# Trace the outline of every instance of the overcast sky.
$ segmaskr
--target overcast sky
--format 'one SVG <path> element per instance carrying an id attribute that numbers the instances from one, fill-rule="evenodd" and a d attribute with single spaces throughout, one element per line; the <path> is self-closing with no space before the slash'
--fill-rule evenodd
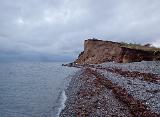
<path id="1" fill-rule="evenodd" d="M 53 57 L 73 57 L 78 56 L 79 52 L 83 50 L 83 41 L 88 38 L 97 38 L 105 40 L 120 41 L 138 43 L 144 44 L 145 43 L 151 43 L 155 46 L 160 46 L 160 0 L 0 0 L 0 59 L 11 58 L 20 58 L 18 57 L 24 58 L 27 56 L 42 57 L 46 58 Z"/>

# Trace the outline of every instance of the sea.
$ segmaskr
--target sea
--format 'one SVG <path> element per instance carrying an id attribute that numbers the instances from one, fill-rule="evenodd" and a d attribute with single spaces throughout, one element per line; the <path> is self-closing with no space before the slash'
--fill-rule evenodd
<path id="1" fill-rule="evenodd" d="M 70 80 L 70 76 L 74 74 L 79 69 L 75 68 L 61 66 L 62 63 L 56 62 L 3 62 L 5 63 L 0 63 L 0 117 L 58 117 L 60 112 L 65 106 L 65 101 L 67 97 L 66 96 L 64 91 L 66 88 Z"/>

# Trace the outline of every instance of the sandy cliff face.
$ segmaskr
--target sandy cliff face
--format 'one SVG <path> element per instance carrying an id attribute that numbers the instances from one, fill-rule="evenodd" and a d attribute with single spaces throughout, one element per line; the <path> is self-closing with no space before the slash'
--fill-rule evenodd
<path id="1" fill-rule="evenodd" d="M 131 49 L 126 47 L 122 47 L 121 43 L 113 42 L 109 41 L 105 41 L 99 40 L 87 39 L 89 40 L 85 40 L 84 45 L 84 51 L 80 53 L 79 57 L 78 58 L 74 63 L 79 64 L 97 64 L 109 61 L 113 61 L 123 63 L 134 62 L 143 61 L 141 60 L 149 61 L 156 60 L 160 60 L 160 52 L 154 51 L 147 51 L 135 49 Z"/>

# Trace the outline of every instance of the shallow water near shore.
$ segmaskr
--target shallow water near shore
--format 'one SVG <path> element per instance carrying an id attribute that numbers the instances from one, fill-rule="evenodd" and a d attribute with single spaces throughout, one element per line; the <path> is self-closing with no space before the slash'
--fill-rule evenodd
<path id="1" fill-rule="evenodd" d="M 60 111 L 59 108 L 64 108 L 59 106 L 64 106 L 61 101 L 65 101 L 64 100 L 62 96 L 64 96 L 63 92 L 69 80 L 66 77 L 72 74 L 78 70 L 74 68 L 64 67 L 61 66 L 61 63 L 45 62 L 24 62 L 26 63 L 20 62 L 12 63 L 0 63 L 0 117 L 53 117 L 57 116 L 58 112 Z"/>

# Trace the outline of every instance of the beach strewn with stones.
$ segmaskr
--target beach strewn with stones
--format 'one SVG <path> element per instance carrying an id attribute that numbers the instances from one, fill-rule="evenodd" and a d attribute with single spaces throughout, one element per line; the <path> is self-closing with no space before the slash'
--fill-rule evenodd
<path id="1" fill-rule="evenodd" d="M 151 61 L 147 62 L 143 61 L 141 62 L 129 63 L 123 64 L 125 63 L 118 63 L 110 62 L 96 65 L 92 64 L 88 65 L 80 66 L 82 69 L 74 75 L 72 77 L 69 85 L 66 91 L 67 99 L 65 103 L 65 108 L 60 112 L 60 117 L 159 117 L 160 115 L 160 62 Z"/>

